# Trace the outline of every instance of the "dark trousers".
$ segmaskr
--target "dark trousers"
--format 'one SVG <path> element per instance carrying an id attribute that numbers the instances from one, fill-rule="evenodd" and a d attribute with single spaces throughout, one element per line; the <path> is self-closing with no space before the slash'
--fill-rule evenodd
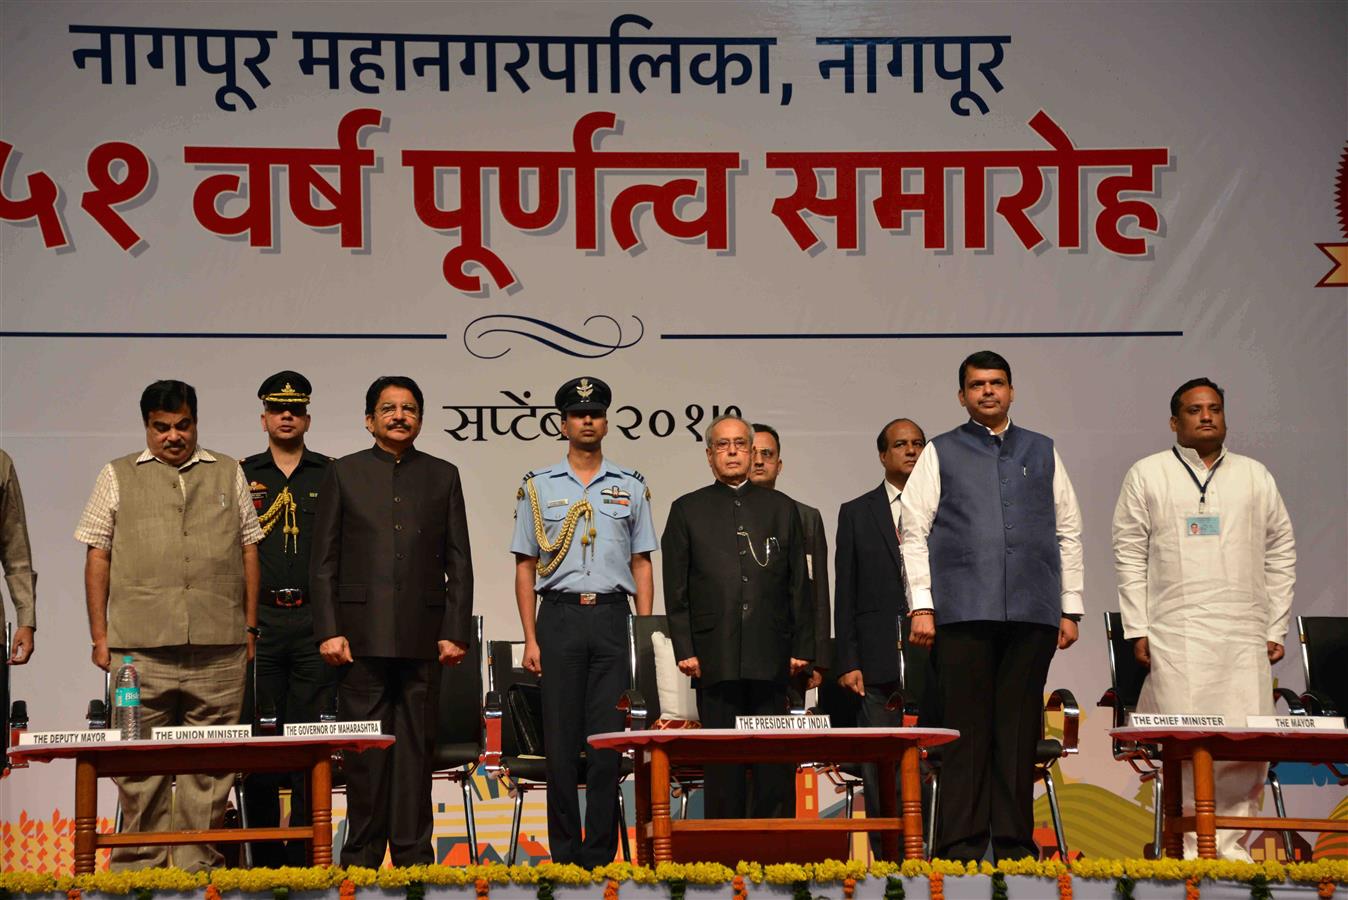
<path id="1" fill-rule="evenodd" d="M 858 710 L 857 727 L 901 727 L 903 723 L 903 709 L 887 710 L 886 704 L 898 686 L 898 682 L 873 683 L 865 682 L 866 693 Z M 883 815 L 880 793 L 879 767 L 873 763 L 862 763 L 863 797 L 867 818 L 877 818 Z M 935 678 L 930 672 L 922 679 L 927 688 L 920 698 L 916 698 L 919 704 L 918 727 L 941 727 L 936 711 L 939 707 L 937 698 L 931 695 L 935 692 Z M 868 837 L 874 859 L 883 859 L 882 836 L 877 832 L 871 832 Z M 924 778 L 921 789 L 924 821 L 931 805 L 931 784 Z M 896 762 L 895 799 L 895 814 L 902 815 L 901 787 Z"/>
<path id="2" fill-rule="evenodd" d="M 310 607 L 280 608 L 264 605 L 258 609 L 261 635 L 256 647 L 255 678 L 250 671 L 249 685 L 256 684 L 257 700 L 245 706 L 245 713 L 274 710 L 280 730 L 288 723 L 316 722 L 324 710 L 330 708 L 336 691 L 336 671 L 322 661 L 314 643 L 312 615 Z M 262 773 L 249 775 L 246 781 L 245 802 L 249 825 L 253 827 L 274 827 L 280 824 L 279 789 L 284 786 L 291 789 L 291 826 L 310 825 L 308 772 Z M 286 844 L 278 841 L 257 842 L 252 845 L 254 867 L 308 866 L 305 841 L 292 840 Z"/>
<path id="3" fill-rule="evenodd" d="M 613 862 L 618 842 L 618 797 L 622 758 L 616 750 L 596 750 L 587 744 L 588 735 L 623 730 L 623 716 L 616 705 L 630 682 L 626 655 L 629 609 L 625 602 L 586 606 L 544 601 L 539 614 L 537 629 L 542 669 L 541 692 L 547 780 L 547 809 L 549 848 L 553 863 L 574 863 L 590 868 Z M 582 838 L 578 791 L 583 753 L 585 764 L 586 811 Z"/>
<path id="4" fill-rule="evenodd" d="M 961 737 L 944 748 L 941 776 L 942 793 L 935 856 L 965 861 L 982 859 L 990 842 L 996 860 L 1039 856 L 1033 836 L 1033 768 L 1042 728 L 1043 693 L 1049 666 L 1056 648 L 1057 629 L 1051 626 L 1014 622 L 975 622 L 938 625 L 934 656 L 943 702 L 943 727 L 959 730 Z"/>
<path id="5" fill-rule="evenodd" d="M 710 764 L 705 767 L 705 814 L 707 818 L 788 818 L 794 816 L 794 765 L 756 763 L 752 764 Z M 731 680 L 701 687 L 698 693 L 699 715 L 703 728 L 734 728 L 736 715 L 783 715 L 787 710 L 787 684 L 752 680 Z M 750 797 L 749 780 L 752 774 L 753 789 Z"/>
<path id="6" fill-rule="evenodd" d="M 339 676 L 339 703 L 342 720 L 381 720 L 383 731 L 397 737 L 393 747 L 344 754 L 344 770 L 347 776 L 348 832 L 340 857 L 340 865 L 378 868 L 383 862 L 386 844 L 395 867 L 434 863 L 432 839 L 431 763 L 440 667 L 435 660 L 365 657 L 345 666 Z"/>

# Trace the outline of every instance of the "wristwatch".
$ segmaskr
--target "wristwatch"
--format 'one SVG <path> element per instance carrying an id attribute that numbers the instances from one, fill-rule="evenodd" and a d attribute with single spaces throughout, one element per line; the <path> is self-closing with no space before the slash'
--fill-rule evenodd
<path id="1" fill-rule="evenodd" d="M 246 626 L 246 632 L 251 635 L 255 637 L 259 637 L 261 633 L 260 629 L 256 626 Z"/>
<path id="2" fill-rule="evenodd" d="M 1075 614 L 1063 613 L 1061 618 L 1065 618 L 1079 624 L 1083 618 L 1083 614 Z"/>

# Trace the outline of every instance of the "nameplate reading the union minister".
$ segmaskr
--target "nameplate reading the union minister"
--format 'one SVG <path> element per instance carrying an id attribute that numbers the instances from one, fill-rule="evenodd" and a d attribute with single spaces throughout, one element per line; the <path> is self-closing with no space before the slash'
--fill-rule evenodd
<path id="1" fill-rule="evenodd" d="M 248 739 L 253 736 L 251 726 L 245 725 L 215 725 L 211 726 L 189 726 L 157 727 L 153 729 L 151 739 L 158 741 L 212 740 L 214 741 Z"/>
<path id="2" fill-rule="evenodd" d="M 827 730 L 832 726 L 828 715 L 755 715 L 753 716 L 736 716 L 735 729 L 740 730 L 754 731 L 773 730 Z"/>
<path id="3" fill-rule="evenodd" d="M 21 732 L 18 742 L 20 746 L 47 746 L 78 743 L 98 743 L 119 742 L 123 739 L 119 730 L 97 730 L 49 731 L 37 732 Z"/>
<path id="4" fill-rule="evenodd" d="M 1247 723 L 1248 727 L 1252 728 L 1286 730 L 1345 730 L 1345 721 L 1343 717 L 1320 716 L 1248 716 Z"/>
<path id="5" fill-rule="evenodd" d="M 1219 715 L 1135 713 L 1129 714 L 1129 724 L 1133 727 L 1212 727 L 1219 728 L 1227 726 L 1226 717 Z"/>
<path id="6" fill-rule="evenodd" d="M 286 724 L 283 734 L 288 737 L 339 737 L 381 735 L 381 722 L 377 720 L 364 720 L 362 721 L 306 723 Z"/>

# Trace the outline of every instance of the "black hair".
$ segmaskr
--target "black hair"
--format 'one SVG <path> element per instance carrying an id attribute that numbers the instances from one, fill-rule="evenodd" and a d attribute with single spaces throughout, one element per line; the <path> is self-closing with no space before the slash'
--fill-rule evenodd
<path id="1" fill-rule="evenodd" d="M 365 403 L 365 415 L 370 416 L 374 415 L 376 405 L 380 396 L 385 389 L 391 387 L 403 388 L 411 392 L 415 399 L 419 408 L 424 416 L 425 410 L 424 398 L 421 390 L 415 381 L 409 376 L 389 375 L 377 377 L 366 392 Z"/>
<path id="2" fill-rule="evenodd" d="M 959 368 L 959 390 L 964 391 L 966 371 L 970 368 L 1003 370 L 1006 374 L 1007 384 L 1011 386 L 1012 380 L 1011 369 L 1006 359 L 996 352 L 989 350 L 984 350 L 973 353 L 964 359 Z"/>
<path id="3" fill-rule="evenodd" d="M 1185 382 L 1173 393 L 1170 402 L 1171 416 L 1178 416 L 1183 394 L 1197 387 L 1207 387 L 1213 389 L 1224 404 L 1224 390 L 1213 381 L 1205 377 L 1199 377 Z"/>
<path id="4" fill-rule="evenodd" d="M 194 421 L 197 417 L 197 397 L 195 389 L 187 383 L 176 380 L 159 380 L 147 386 L 142 393 L 140 400 L 140 408 L 144 425 L 148 425 L 150 415 L 155 412 L 177 412 L 186 404 Z"/>
<path id="5" fill-rule="evenodd" d="M 880 431 L 876 439 L 877 452 L 881 454 L 885 453 L 889 448 L 889 443 L 887 439 L 887 431 L 896 424 L 902 422 L 908 422 L 914 425 L 922 436 L 925 443 L 925 433 L 917 423 L 909 418 L 905 417 L 900 417 L 892 420 L 885 425 Z"/>
<path id="6" fill-rule="evenodd" d="M 751 428 L 753 433 L 765 433 L 770 434 L 776 443 L 778 455 L 780 456 L 781 446 L 781 441 L 778 432 L 771 426 L 759 423 L 752 423 Z"/>

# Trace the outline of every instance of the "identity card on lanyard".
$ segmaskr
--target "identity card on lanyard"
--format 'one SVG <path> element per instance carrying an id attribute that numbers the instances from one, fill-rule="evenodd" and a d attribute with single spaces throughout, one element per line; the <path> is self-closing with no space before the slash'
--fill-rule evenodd
<path id="1" fill-rule="evenodd" d="M 1183 459 L 1177 450 L 1172 447 L 1172 452 L 1199 491 L 1199 511 L 1197 515 L 1187 516 L 1185 520 L 1185 535 L 1191 537 L 1220 536 L 1220 515 L 1208 514 L 1205 508 L 1206 494 L 1217 469 L 1221 464 L 1221 458 L 1209 470 L 1206 480 L 1201 482 L 1190 466 Z"/>

